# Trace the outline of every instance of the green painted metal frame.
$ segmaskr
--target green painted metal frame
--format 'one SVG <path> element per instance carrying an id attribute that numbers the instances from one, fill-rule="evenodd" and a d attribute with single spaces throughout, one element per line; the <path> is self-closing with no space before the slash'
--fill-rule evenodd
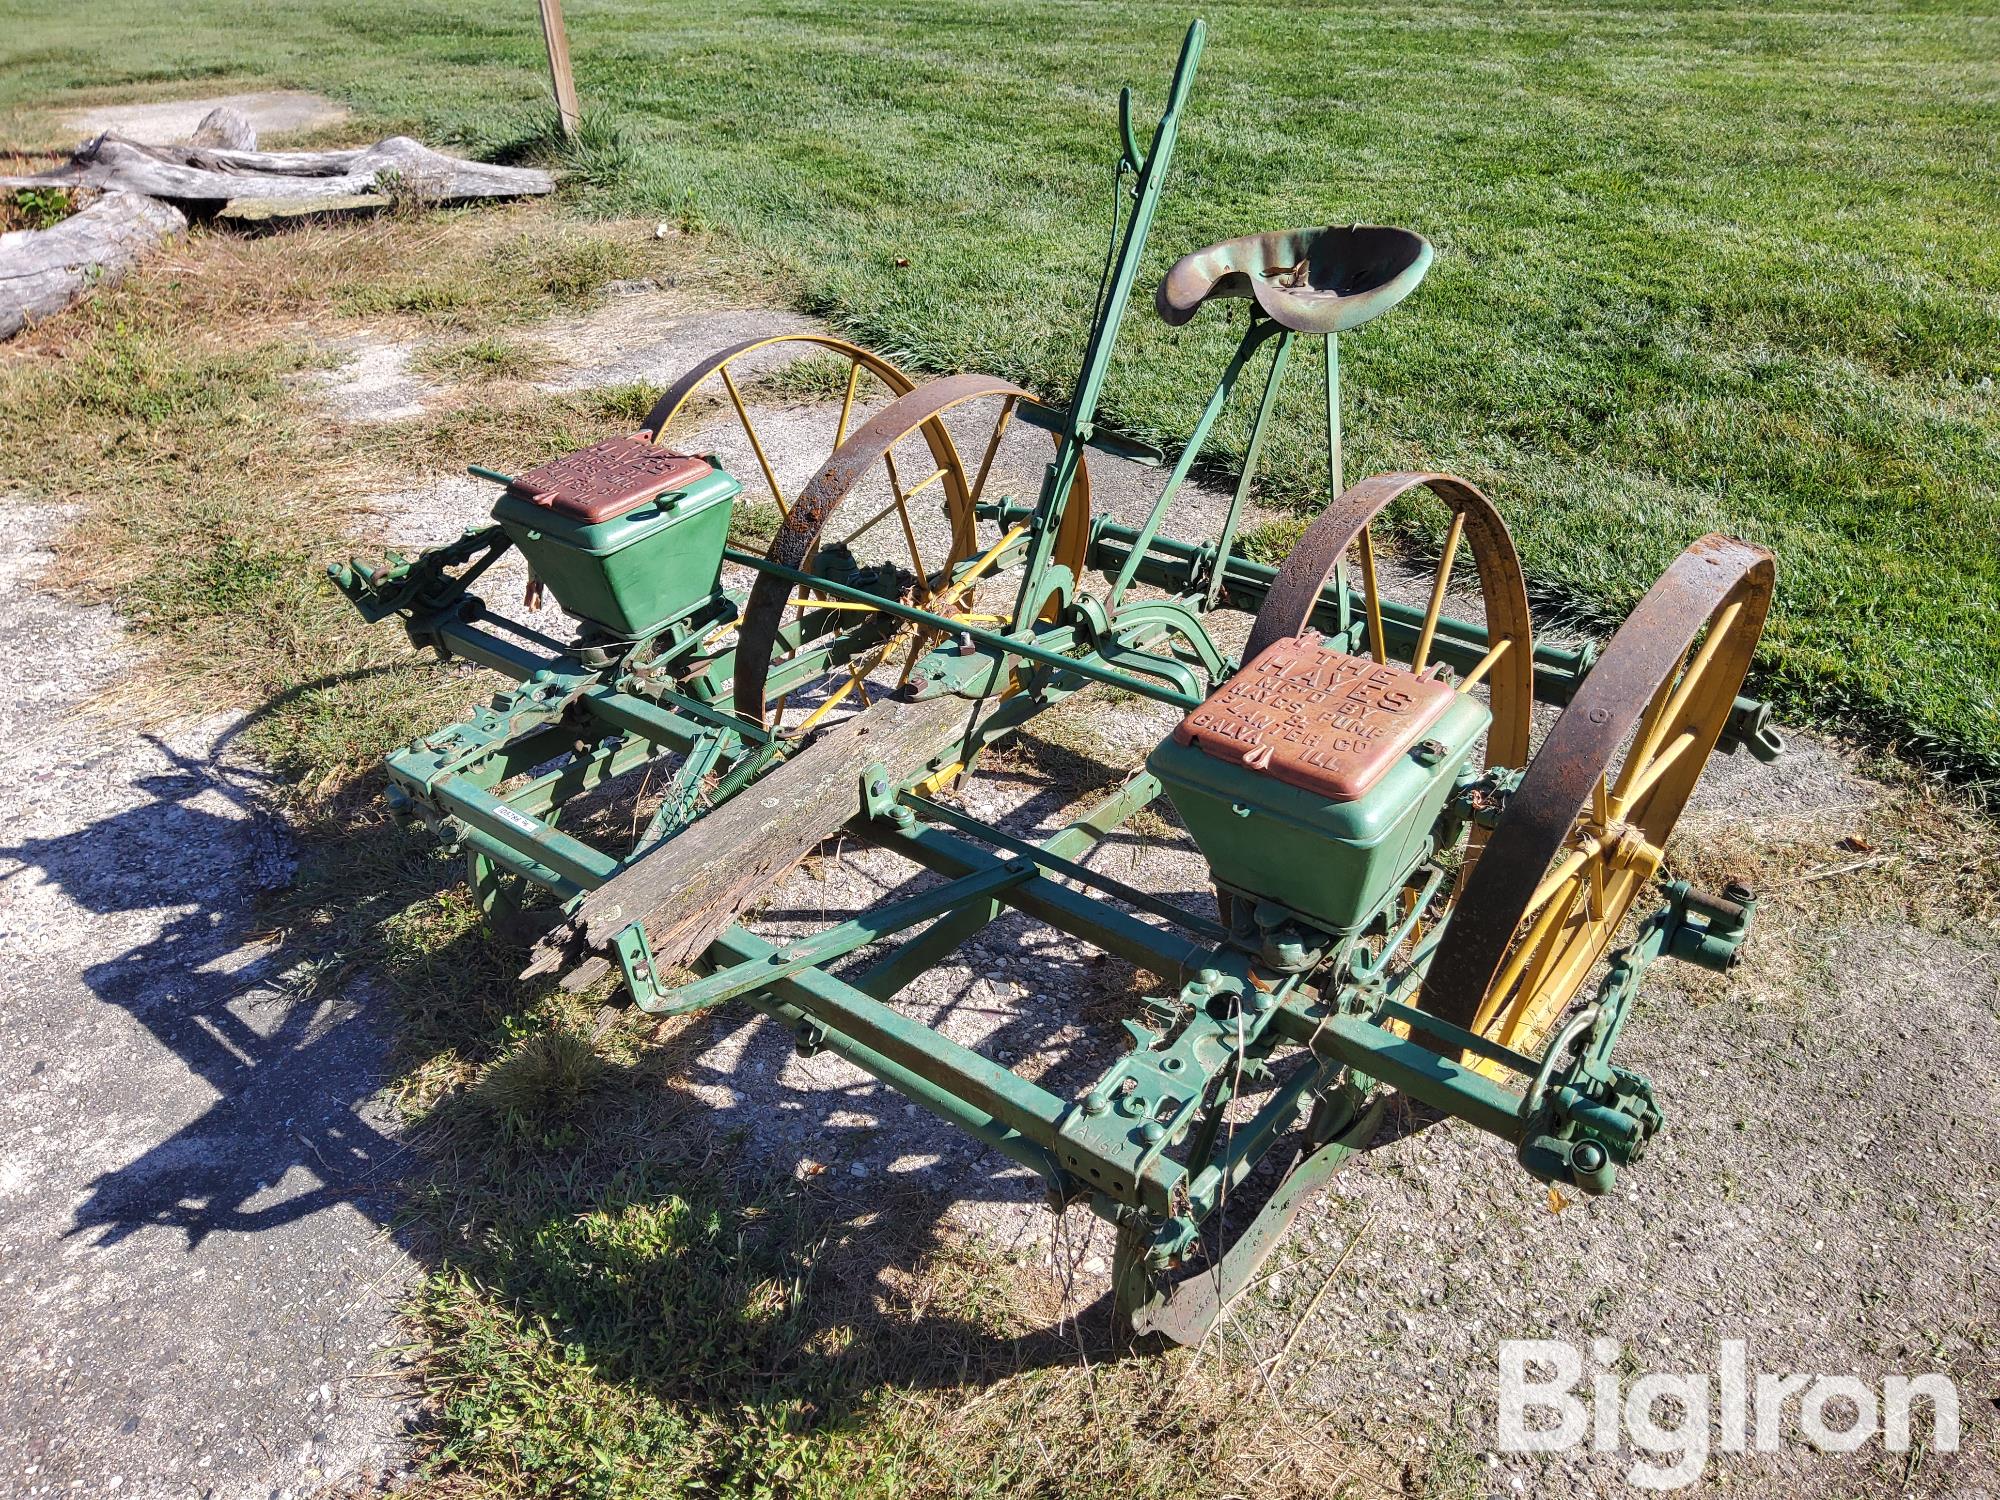
<path id="1" fill-rule="evenodd" d="M 1184 1334 L 1215 1313 L 1326 1172 L 1364 1145 L 1369 1092 L 1382 1083 L 1512 1143 L 1529 1171 L 1601 1192 L 1659 1124 L 1647 1087 L 1608 1060 L 1640 977 L 1663 954 L 1725 962 L 1742 936 L 1683 888 L 1615 959 L 1584 1030 L 1569 1028 L 1543 1057 L 1526 1057 L 1425 1015 L 1412 1006 L 1443 925 L 1418 938 L 1396 903 L 1438 889 L 1442 871 L 1420 865 L 1312 975 L 1267 971 L 1217 923 L 1089 868 L 1089 852 L 1161 797 L 1159 781 L 1141 773 L 1052 837 L 1031 843 L 917 791 L 918 777 L 873 796 L 851 827 L 940 881 L 779 948 L 737 924 L 716 939 L 693 981 L 664 985 L 640 927 L 619 936 L 619 962 L 636 1003 L 670 1016 L 740 1000 L 791 1031 L 803 1049 L 833 1051 L 1043 1178 L 1055 1203 L 1083 1202 L 1120 1226 L 1118 1298 L 1138 1326 Z M 1138 528 L 1095 520 L 1086 565 L 1108 582 L 1103 594 L 1076 592 L 1057 621 L 1040 618 L 1063 573 L 1051 559 L 1086 446 L 1149 463 L 1155 456 L 1095 428 L 1096 409 L 1159 200 L 1205 33 L 1190 26 L 1150 150 L 1140 153 L 1121 94 L 1119 189 L 1132 174 L 1131 208 L 1114 230 L 1082 368 L 1067 407 L 1035 406 L 1027 418 L 1059 436 L 1035 505 L 985 504 L 980 518 L 1027 532 L 995 570 L 1020 568 L 1012 630 L 979 629 L 900 601 L 897 579 L 822 565 L 807 573 L 731 548 L 725 559 L 874 611 L 806 610 L 787 630 L 773 695 L 858 657 L 903 622 L 931 628 L 950 643 L 919 664 L 916 690 L 985 699 L 1017 672 L 1024 691 L 990 706 L 960 751 L 963 761 L 1065 696 L 1095 684 L 1190 709 L 1236 666 L 1202 623 L 1215 610 L 1255 611 L 1276 574 L 1232 549 L 1295 335 L 1254 310 L 1157 501 Z M 652 640 L 560 643 L 487 610 L 468 590 L 507 543 L 490 527 L 422 557 L 332 570 L 368 618 L 401 617 L 414 643 L 493 669 L 519 684 L 482 710 L 389 756 L 392 801 L 464 852 L 483 905 L 510 905 L 512 884 L 539 886 L 571 905 L 800 748 L 723 708 L 734 652 L 703 655 L 703 642 L 737 618 L 744 596 L 726 591 Z M 905 987 L 1007 911 L 1019 912 L 1170 982 L 1126 1027 L 1128 1047 L 1081 1097 L 1063 1098 L 903 1014 L 890 1002 Z M 1272 347 L 1237 487 L 1214 547 L 1163 538 L 1160 528 L 1241 377 L 1268 343 Z M 1196 1254 L 1206 1224 L 1312 1106 L 1295 1165 L 1205 1289 L 1163 1292 L 1152 1279 Z M 598 785 L 672 760 L 677 773 L 670 802 L 621 856 L 558 829 L 563 804 Z M 1591 667 L 1592 651 L 1535 646 L 1536 696 L 1564 703 Z M 1355 650 L 1361 602 L 1338 571 L 1323 592 L 1313 623 Z M 1433 657 L 1463 672 L 1486 652 L 1483 628 L 1447 618 L 1438 623 Z M 1326 340 L 1329 477 L 1339 492 L 1341 443 L 1337 353 Z M 1422 626 L 1422 612 L 1383 600 L 1388 646 L 1408 654 Z M 825 966 L 881 943 L 888 951 L 846 979 Z M 1738 703 L 1744 741 L 1756 747 L 1761 704 Z M 1129 599 L 1140 583 L 1167 592 L 1165 599 Z"/>

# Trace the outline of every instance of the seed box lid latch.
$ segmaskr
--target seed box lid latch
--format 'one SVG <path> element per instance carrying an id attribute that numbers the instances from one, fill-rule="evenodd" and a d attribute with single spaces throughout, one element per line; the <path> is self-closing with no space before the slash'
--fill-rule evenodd
<path id="1" fill-rule="evenodd" d="M 612 437 L 560 457 L 518 476 L 509 487 L 509 493 L 587 524 L 621 516 L 669 490 L 679 490 L 711 472 L 710 463 L 699 457 L 682 453 L 638 437 Z"/>
<path id="2" fill-rule="evenodd" d="M 1318 635 L 1312 633 L 1278 640 L 1227 681 L 1175 729 L 1173 739 L 1335 802 L 1360 798 L 1398 758 L 1415 746 L 1452 700 L 1454 689 L 1447 683 L 1403 668 L 1327 649 Z"/>

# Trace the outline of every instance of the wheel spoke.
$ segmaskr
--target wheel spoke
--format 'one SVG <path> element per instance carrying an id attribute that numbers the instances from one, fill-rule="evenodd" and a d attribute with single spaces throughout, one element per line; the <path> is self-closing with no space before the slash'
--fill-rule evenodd
<path id="1" fill-rule="evenodd" d="M 924 602 L 928 602 L 932 594 L 927 566 L 921 554 L 907 508 L 907 496 L 901 485 L 897 471 L 893 451 L 885 451 L 884 458 L 894 499 L 894 505 L 910 554 Z"/>
<path id="2" fill-rule="evenodd" d="M 1562 901 L 1547 901 L 1527 934 L 1509 954 L 1503 967 L 1482 1002 L 1472 1028 L 1483 1035 L 1503 1001 L 1513 990 L 1524 970 L 1573 903 L 1575 891 L 1572 887 L 1569 897 Z"/>
<path id="3" fill-rule="evenodd" d="M 1558 922 L 1571 909 L 1568 900 L 1544 904 L 1541 914 L 1506 959 L 1506 964 L 1481 1003 L 1471 1028 L 1484 1036 L 1502 1002 L 1514 988 L 1529 960 L 1539 952 Z"/>
<path id="4" fill-rule="evenodd" d="M 980 463 L 971 493 L 971 502 L 976 505 L 983 495 L 984 488 L 1004 434 L 1015 411 L 1018 398 L 1010 396 L 1004 402 Z"/>
<path id="5" fill-rule="evenodd" d="M 1384 635 L 1375 550 L 1372 541 L 1372 523 L 1364 527 L 1359 538 L 1365 602 L 1372 653 L 1378 663 L 1387 664 L 1386 640 Z"/>
<path id="6" fill-rule="evenodd" d="M 1614 804 L 1616 816 L 1623 817 L 1631 808 L 1636 807 L 1678 759 L 1694 746 L 1698 732 L 1690 726 L 1671 741 L 1639 771 Z"/>
<path id="7" fill-rule="evenodd" d="M 1458 691 L 1465 693 L 1482 680 L 1499 659 L 1512 645 L 1511 638 L 1503 637 L 1491 645 L 1481 658 L 1466 674 L 1459 684 Z"/>
<path id="8" fill-rule="evenodd" d="M 804 719 L 792 733 L 801 736 L 807 733 L 861 684 L 861 674 L 851 669 L 849 677 Z"/>
<path id="9" fill-rule="evenodd" d="M 1731 632 L 1742 605 L 1741 599 L 1731 601 L 1710 622 L 1706 637 L 1678 679 L 1668 676 L 1643 722 L 1633 750 L 1622 767 L 1612 799 L 1621 808 L 1633 805 L 1632 786 L 1657 752 L 1662 740 L 1679 718 Z"/>
<path id="10" fill-rule="evenodd" d="M 1522 914 L 1523 920 L 1539 911 L 1567 881 L 1571 880 L 1587 861 L 1592 860 L 1605 849 L 1605 841 L 1603 836 L 1588 836 L 1576 847 L 1568 851 L 1554 866 L 1534 890 Z"/>
<path id="11" fill-rule="evenodd" d="M 955 581 L 942 591 L 940 597 L 950 604 L 955 605 L 964 591 L 977 582 L 995 563 L 1011 544 L 1028 530 L 1027 524 L 1018 524 L 1011 528 L 990 548 L 983 554 Z M 980 618 L 1001 618 L 1005 617 L 985 616 Z"/>
<path id="12" fill-rule="evenodd" d="M 786 500 L 735 382 L 727 366 L 720 367 L 719 373 L 741 424 L 750 441 L 754 453 L 782 516 L 788 517 L 790 508 Z"/>
<path id="13" fill-rule="evenodd" d="M 1424 668 L 1440 617 L 1457 551 L 1463 535 L 1465 521 L 1463 512 L 1454 510 L 1428 606 L 1412 661 L 1412 670 L 1421 673 Z"/>
<path id="14" fill-rule="evenodd" d="M 888 503 L 840 540 L 838 545 L 851 547 L 853 543 L 862 537 L 881 521 L 898 508 L 899 500 L 893 499 Z"/>
<path id="15" fill-rule="evenodd" d="M 957 579 L 938 591 L 931 601 L 933 612 L 955 610 L 965 599 L 966 591 L 972 588 L 1014 542 L 1029 529 L 1024 522 L 1011 528 L 990 548 L 968 567 Z M 935 630 L 926 628 L 916 631 L 897 683 L 898 689 L 904 685 L 915 665 L 936 637 Z M 989 622 L 1002 623 L 1007 616 L 954 614 L 954 618 L 971 623 Z"/>
<path id="16" fill-rule="evenodd" d="M 832 448 L 838 449 L 845 438 L 861 373 L 863 368 L 858 360 L 851 363 Z"/>
<path id="17" fill-rule="evenodd" d="M 1613 803 L 1622 796 L 1631 776 L 1635 775 L 1643 757 L 1651 752 L 1646 748 L 1654 736 L 1678 678 L 1678 671 L 1669 674 L 1654 692 L 1647 705 L 1629 751 L 1611 790 Z"/>
<path id="18" fill-rule="evenodd" d="M 1497 1040 L 1511 1047 L 1525 1032 L 1532 1032 L 1543 1019 L 1539 1013 L 1551 1003 L 1545 984 L 1550 972 L 1577 934 L 1571 930 L 1576 926 L 1577 903 L 1585 888 L 1581 883 L 1571 889 L 1556 908 L 1561 914 L 1525 972 L 1520 989 L 1521 1003 L 1512 1008 Z M 1582 926 L 1587 927 L 1592 920 L 1586 909 L 1582 916 Z M 1593 870 L 1601 871 L 1601 861 L 1593 861 Z"/>

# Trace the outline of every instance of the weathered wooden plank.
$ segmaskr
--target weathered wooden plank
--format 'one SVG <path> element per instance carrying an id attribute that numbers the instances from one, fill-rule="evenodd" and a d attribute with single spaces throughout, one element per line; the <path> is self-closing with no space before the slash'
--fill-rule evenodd
<path id="1" fill-rule="evenodd" d="M 225 206 L 217 216 L 220 221 L 237 224 L 266 224 L 307 217 L 373 212 L 392 206 L 393 200 L 383 194 L 371 193 L 341 197 L 277 198 L 240 199 Z"/>
<path id="2" fill-rule="evenodd" d="M 567 138 L 575 138 L 580 125 L 580 108 L 572 70 L 561 0 L 539 0 L 541 21 L 550 63 L 554 98 L 560 131 Z"/>
<path id="3" fill-rule="evenodd" d="M 883 700 L 822 734 L 815 742 L 588 895 L 570 920 L 537 944 L 524 976 L 549 974 L 611 950 L 614 937 L 634 921 L 643 924 L 656 961 L 664 969 L 684 967 L 696 960 L 729 924 L 820 844 L 862 811 L 860 774 L 878 761 L 897 779 L 910 778 L 959 740 L 971 709 L 965 701 L 945 698 L 918 702 Z"/>

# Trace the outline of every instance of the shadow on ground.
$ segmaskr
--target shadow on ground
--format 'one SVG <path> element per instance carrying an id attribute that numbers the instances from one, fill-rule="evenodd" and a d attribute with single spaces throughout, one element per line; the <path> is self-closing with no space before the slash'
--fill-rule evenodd
<path id="1" fill-rule="evenodd" d="M 339 1202 L 352 1202 L 387 1221 L 386 1176 L 403 1148 L 363 1116 L 364 1092 L 347 1086 L 373 1077 L 349 1066 L 355 1050 L 380 1050 L 370 1016 L 332 1005 L 332 988 L 314 956 L 280 933 L 265 943 L 243 930 L 240 893 L 279 890 L 292 878 L 292 836 L 274 802 L 274 779 L 232 756 L 233 730 L 200 757 L 178 750 L 156 735 L 143 736 L 171 768 L 133 783 L 149 799 L 62 835 L 25 839 L 0 853 L 41 875 L 92 916 L 175 910 L 150 940 L 81 972 L 96 997 L 129 1013 L 219 1096 L 209 1111 L 128 1163 L 97 1178 L 69 1233 L 109 1246 L 148 1226 L 179 1228 L 191 1249 L 217 1231 L 254 1232 L 287 1224 Z M 210 875 L 186 851 L 235 849 L 234 900 L 218 904 Z M 219 792 L 236 817 L 196 805 Z"/>
<path id="2" fill-rule="evenodd" d="M 460 887 L 458 862 L 368 812 L 375 789 L 295 844 L 270 775 L 243 766 L 233 748 L 255 715 L 196 757 L 155 741 L 171 768 L 138 781 L 148 800 L 58 836 L 25 839 L 3 851 L 95 916 L 166 909 L 175 913 L 145 942 L 82 971 L 96 997 L 127 1012 L 216 1093 L 206 1112 L 89 1184 L 66 1237 L 107 1248 L 150 1228 L 178 1231 L 190 1253 L 213 1234 L 256 1235 L 345 1204 L 373 1218 L 430 1274 L 419 1294 L 447 1375 L 473 1319 L 501 1315 L 544 1330 L 543 1358 L 573 1357 L 646 1399 L 702 1411 L 756 1411 L 785 1432 L 822 1427 L 884 1387 L 981 1387 L 1014 1372 L 1108 1356 L 1109 1309 L 1058 1298 L 993 1300 L 990 1263 L 968 1271 L 944 1212 L 964 1197 L 1038 1211 L 1040 1181 L 870 1082 L 783 1089 L 780 1121 L 759 1117 L 770 1088 L 737 1087 L 788 1065 L 792 1033 L 740 1007 L 659 1025 L 624 1011 L 598 1015 L 594 1049 L 574 1043 L 590 1022 L 566 996 L 514 981 L 524 950 L 481 927 Z M 981 1041 L 987 1055 L 1051 1058 L 1038 1080 L 1056 1092 L 1078 1092 L 1111 1057 L 1108 1037 L 1137 976 L 1118 960 L 1091 972 L 1104 1024 L 1050 1047 L 1073 1015 L 1021 1005 Z M 1024 736 L 1012 767 L 995 770 L 1018 830 L 1040 830 L 1115 776 L 1060 746 Z M 988 933 L 1019 945 L 1017 968 L 1029 990 L 1075 988 L 1073 944 L 1033 942 L 1014 916 Z M 180 852 L 193 847 L 242 850 L 235 890 L 263 890 L 260 938 Z M 427 1077 L 416 1127 L 402 1140 L 386 1126 L 377 1086 Z M 853 909 L 791 908 L 784 891 L 758 924 L 838 921 Z M 381 1055 L 383 1031 L 395 1034 L 388 1077 L 355 1061 Z M 1211 897 L 1191 889 L 1169 896 L 1198 909 Z M 434 1405 L 415 1435 L 438 1430 Z M 934 879 L 911 868 L 911 890 Z"/>

